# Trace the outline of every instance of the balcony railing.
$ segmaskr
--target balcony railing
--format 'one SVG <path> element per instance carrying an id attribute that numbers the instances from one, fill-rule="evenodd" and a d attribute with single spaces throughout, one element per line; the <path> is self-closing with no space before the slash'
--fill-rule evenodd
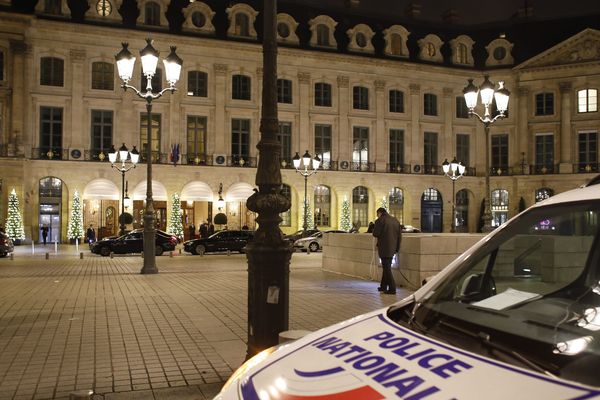
<path id="1" fill-rule="evenodd" d="M 185 165 L 204 166 L 208 166 L 213 165 L 213 156 L 205 154 L 181 154 L 181 163 Z"/>
<path id="2" fill-rule="evenodd" d="M 559 166 L 550 164 L 551 165 L 530 165 L 529 168 L 529 173 L 533 175 L 537 175 L 554 174 L 559 172 Z"/>
<path id="3" fill-rule="evenodd" d="M 227 159 L 227 166 L 234 167 L 256 167 L 256 158 L 254 157 L 236 156 L 228 156 Z"/>
<path id="4" fill-rule="evenodd" d="M 32 148 L 32 159 L 53 160 L 64 160 L 68 159 L 69 149 L 57 148 L 56 147 L 52 148 L 45 147 L 43 148 Z"/>
<path id="5" fill-rule="evenodd" d="M 375 163 L 363 162 L 351 162 L 350 165 L 350 171 L 369 172 L 375 172 Z"/>
<path id="6" fill-rule="evenodd" d="M 508 166 L 492 166 L 490 169 L 490 176 L 507 176 L 511 175 L 510 170 Z"/>
<path id="7" fill-rule="evenodd" d="M 438 165 L 431 165 L 426 164 L 422 165 L 414 166 L 419 168 L 415 168 L 414 171 L 420 173 L 428 175 L 443 175 L 443 171 L 442 166 Z"/>
<path id="8" fill-rule="evenodd" d="M 386 167 L 386 172 L 391 173 L 410 174 L 411 172 L 411 165 L 409 164 L 389 163 Z"/>
<path id="9" fill-rule="evenodd" d="M 600 168 L 598 163 L 581 163 L 577 164 L 574 164 L 574 168 L 577 173 L 596 173 L 600 171 Z"/>

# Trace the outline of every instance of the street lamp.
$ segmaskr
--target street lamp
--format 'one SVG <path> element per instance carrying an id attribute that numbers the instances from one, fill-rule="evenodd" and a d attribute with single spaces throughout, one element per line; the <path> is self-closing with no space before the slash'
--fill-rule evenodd
<path id="1" fill-rule="evenodd" d="M 135 145 L 130 152 L 124 142 L 118 151 L 112 145 L 108 155 L 111 167 L 116 169 L 120 172 L 122 180 L 121 201 L 121 214 L 119 218 L 120 226 L 119 235 L 125 234 L 125 222 L 124 218 L 126 193 L 125 184 L 125 173 L 129 171 L 130 169 L 135 168 L 139 160 L 139 153 Z M 120 166 L 116 165 L 118 159 L 120 162 Z M 130 165 L 128 167 L 126 162 L 129 161 Z"/>
<path id="2" fill-rule="evenodd" d="M 485 132 L 485 158 L 486 162 L 485 169 L 485 186 L 484 209 L 483 220 L 484 218 L 483 232 L 489 232 L 492 230 L 491 221 L 492 217 L 490 207 L 490 186 L 489 177 L 490 173 L 489 156 L 490 151 L 489 144 L 489 126 L 497 120 L 506 117 L 505 113 L 508 108 L 508 104 L 510 93 L 504 86 L 504 81 L 499 82 L 499 88 L 495 90 L 495 85 L 489 80 L 489 76 L 485 75 L 483 84 L 478 88 L 473 84 L 473 79 L 468 79 L 468 84 L 463 90 L 466 105 L 469 111 L 469 115 L 474 115 L 484 124 Z M 478 94 L 481 94 L 481 101 L 484 106 L 484 112 L 483 117 L 475 112 L 474 110 L 477 105 Z M 492 116 L 490 111 L 492 103 L 495 98 L 498 115 Z"/>
<path id="3" fill-rule="evenodd" d="M 141 274 L 159 273 L 155 261 L 155 249 L 156 219 L 152 195 L 152 133 L 151 129 L 152 113 L 152 101 L 160 97 L 168 90 L 172 93 L 176 90 L 175 85 L 179 79 L 183 60 L 177 56 L 175 46 L 170 47 L 171 53 L 163 60 L 166 78 L 169 86 L 157 93 L 152 93 L 152 79 L 155 75 L 159 57 L 159 53 L 152 45 L 152 39 L 146 39 L 147 46 L 140 51 L 140 57 L 142 65 L 142 72 L 146 79 L 146 87 L 144 93 L 128 83 L 132 79 L 135 62 L 135 58 L 128 49 L 128 43 L 123 42 L 121 51 L 115 57 L 119 75 L 123 82 L 121 86 L 124 90 L 132 89 L 136 95 L 146 100 L 147 120 L 147 147 L 146 151 L 147 173 L 147 181 L 146 204 L 144 212 L 143 254 L 144 258 Z"/>
<path id="4" fill-rule="evenodd" d="M 449 177 L 452 181 L 452 214 L 451 233 L 456 233 L 456 219 L 455 196 L 455 181 L 462 177 L 465 172 L 465 167 L 455 158 L 449 163 L 446 158 L 442 165 L 443 171 L 445 175 Z"/>
<path id="5" fill-rule="evenodd" d="M 306 231 L 308 227 L 308 218 L 307 195 L 307 181 L 308 177 L 316 173 L 319 167 L 321 161 L 317 154 L 313 159 L 307 149 L 305 153 L 301 158 L 297 152 L 292 161 L 297 173 L 298 171 L 304 178 L 304 211 L 303 230 Z"/>

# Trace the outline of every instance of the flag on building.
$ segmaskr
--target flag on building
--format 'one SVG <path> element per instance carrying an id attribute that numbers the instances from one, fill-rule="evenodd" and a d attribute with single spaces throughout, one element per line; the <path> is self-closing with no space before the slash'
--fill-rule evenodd
<path id="1" fill-rule="evenodd" d="M 179 160 L 179 158 L 180 144 L 174 144 L 171 146 L 170 161 L 171 162 L 172 162 L 175 167 Z"/>

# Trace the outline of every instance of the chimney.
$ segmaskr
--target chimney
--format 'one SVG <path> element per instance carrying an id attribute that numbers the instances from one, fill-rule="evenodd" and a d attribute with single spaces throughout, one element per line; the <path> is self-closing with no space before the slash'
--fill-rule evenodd
<path id="1" fill-rule="evenodd" d="M 452 8 L 447 10 L 442 14 L 442 19 L 445 23 L 452 24 L 456 24 L 459 22 L 460 18 L 457 10 Z"/>
<path id="2" fill-rule="evenodd" d="M 412 19 L 416 19 L 420 16 L 422 7 L 420 3 L 412 2 L 407 5 L 407 6 L 405 10 L 405 13 L 407 17 Z"/>
<path id="3" fill-rule="evenodd" d="M 360 4 L 360 0 L 345 0 L 346 6 L 346 7 L 351 8 L 355 8 L 359 6 Z"/>

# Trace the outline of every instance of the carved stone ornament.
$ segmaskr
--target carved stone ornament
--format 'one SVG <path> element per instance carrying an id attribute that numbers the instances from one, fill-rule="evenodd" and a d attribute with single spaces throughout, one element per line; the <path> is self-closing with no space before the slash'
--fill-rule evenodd
<path id="1" fill-rule="evenodd" d="M 310 77 L 311 77 L 310 73 L 304 72 L 300 72 L 297 74 L 298 80 L 301 83 L 310 83 Z"/>
<path id="2" fill-rule="evenodd" d="M 338 87 L 343 88 L 348 88 L 349 86 L 349 78 L 346 76 L 338 76 L 337 80 L 338 84 Z"/>
<path id="3" fill-rule="evenodd" d="M 216 74 L 219 75 L 223 75 L 227 74 L 228 70 L 228 66 L 225 64 L 214 64 L 214 69 Z"/>
<path id="4" fill-rule="evenodd" d="M 580 43 L 576 46 L 564 52 L 557 57 L 557 61 L 564 64 L 569 63 L 582 62 L 596 60 L 600 59 L 600 42 L 593 40 L 589 39 Z"/>

